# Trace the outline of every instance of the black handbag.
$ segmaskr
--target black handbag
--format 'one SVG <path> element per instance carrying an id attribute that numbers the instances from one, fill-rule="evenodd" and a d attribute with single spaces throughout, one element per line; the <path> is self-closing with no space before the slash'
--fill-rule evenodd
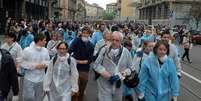
<path id="1" fill-rule="evenodd" d="M 136 87 L 139 83 L 139 81 L 140 81 L 138 77 L 138 73 L 136 71 L 132 71 L 130 75 L 126 76 L 124 80 L 124 83 L 127 87 L 132 88 Z"/>
<path id="2" fill-rule="evenodd" d="M 134 88 L 135 87 L 139 84 L 140 80 L 138 76 L 138 72 L 136 70 L 132 71 L 134 70 L 131 70 L 131 74 L 125 77 L 124 82 L 125 85 L 130 88 Z M 142 61 L 142 57 L 141 56 L 140 61 L 139 68 L 140 66 L 139 71 L 140 72 Z"/>

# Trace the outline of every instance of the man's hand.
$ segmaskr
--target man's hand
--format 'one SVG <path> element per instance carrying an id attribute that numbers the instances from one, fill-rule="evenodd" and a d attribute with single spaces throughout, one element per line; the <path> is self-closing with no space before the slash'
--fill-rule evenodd
<path id="1" fill-rule="evenodd" d="M 72 91 L 71 94 L 71 96 L 73 96 L 77 94 L 77 93 Z"/>
<path id="2" fill-rule="evenodd" d="M 88 60 L 77 60 L 77 63 L 80 64 L 88 64 Z"/>
<path id="3" fill-rule="evenodd" d="M 20 68 L 20 63 L 19 65 L 17 62 L 16 67 L 17 72 L 19 72 Z"/>
<path id="4" fill-rule="evenodd" d="M 101 72 L 101 76 L 102 76 L 107 79 L 108 79 L 112 76 L 111 75 L 109 72 L 105 71 L 102 73 Z"/>
<path id="5" fill-rule="evenodd" d="M 43 69 L 47 67 L 46 64 L 38 64 L 37 66 L 36 64 L 36 69 L 42 70 Z"/>

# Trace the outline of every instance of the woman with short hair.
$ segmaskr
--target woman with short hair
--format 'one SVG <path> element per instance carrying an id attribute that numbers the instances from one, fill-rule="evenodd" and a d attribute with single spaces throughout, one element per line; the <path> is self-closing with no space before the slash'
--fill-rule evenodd
<path id="1" fill-rule="evenodd" d="M 169 50 L 169 45 L 167 41 L 158 41 L 155 46 L 152 53 L 142 62 L 142 66 L 140 72 L 139 71 L 139 76 L 140 82 L 137 88 L 137 89 L 139 101 L 169 101 L 172 99 L 173 101 L 177 101 L 177 96 L 179 96 L 179 81 L 178 79 L 175 65 L 173 61 L 169 56 L 168 58 Z"/>

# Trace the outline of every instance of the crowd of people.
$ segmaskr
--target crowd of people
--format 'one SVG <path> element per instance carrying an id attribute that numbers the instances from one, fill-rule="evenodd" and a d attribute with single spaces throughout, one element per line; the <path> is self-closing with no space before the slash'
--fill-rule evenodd
<path id="1" fill-rule="evenodd" d="M 174 29 L 159 25 L 155 26 L 145 25 L 132 22 L 127 23 L 107 22 L 87 22 L 83 23 L 77 22 L 55 22 L 48 20 L 29 21 L 21 20 L 19 22 L 11 21 L 7 25 L 5 36 L 5 40 L 0 49 L 0 101 L 8 100 L 17 101 L 42 101 L 46 95 L 50 101 L 84 101 L 85 89 L 88 82 L 90 73 L 94 73 L 94 78 L 98 92 L 98 101 L 133 101 L 133 99 L 137 99 L 140 101 L 177 101 L 180 89 L 179 80 L 181 77 L 181 65 L 180 58 L 183 62 L 185 56 L 190 64 L 192 62 L 189 56 L 189 50 L 192 49 L 190 32 L 186 30 L 181 26 L 175 26 Z M 124 83 L 125 78 L 131 75 L 134 70 L 137 74 L 139 81 L 135 87 L 129 87 Z M 177 51 L 181 51 L 180 45 L 183 45 L 184 52 L 183 56 Z"/>

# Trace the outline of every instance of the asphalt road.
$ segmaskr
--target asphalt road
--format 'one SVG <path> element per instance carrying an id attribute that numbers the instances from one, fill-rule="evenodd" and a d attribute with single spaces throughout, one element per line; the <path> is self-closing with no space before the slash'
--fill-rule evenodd
<path id="1" fill-rule="evenodd" d="M 192 62 L 192 64 L 190 64 L 186 61 L 182 61 L 182 68 L 183 66 L 182 71 L 183 69 L 182 73 L 181 84 L 180 84 L 181 86 L 180 95 L 178 100 L 181 101 L 201 101 L 201 47 L 200 45 L 196 45 L 196 47 L 195 45 L 191 51 L 190 50 L 190 55 Z"/>

